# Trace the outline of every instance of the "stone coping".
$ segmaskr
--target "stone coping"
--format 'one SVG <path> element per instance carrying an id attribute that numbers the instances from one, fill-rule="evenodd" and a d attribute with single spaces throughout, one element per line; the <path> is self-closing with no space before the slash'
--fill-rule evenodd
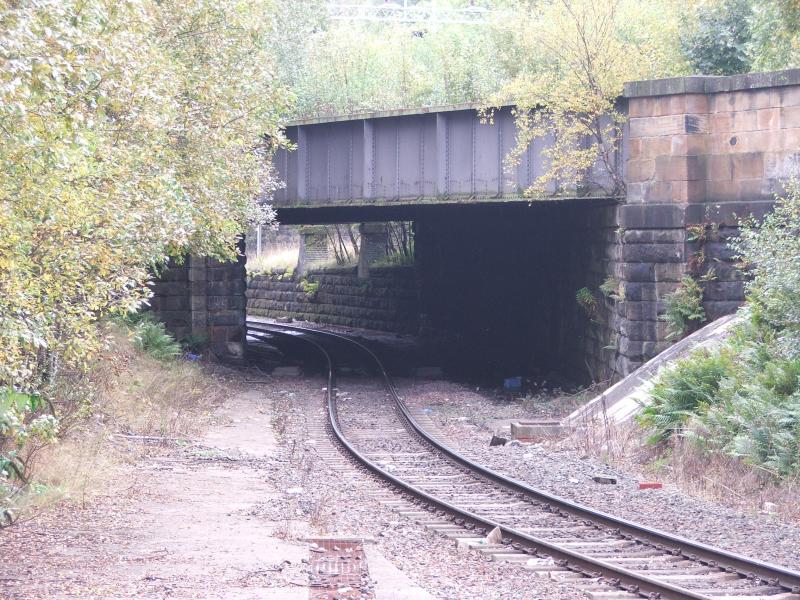
<path id="1" fill-rule="evenodd" d="M 778 87 L 793 85 L 800 85 L 800 69 L 788 69 L 788 70 L 727 76 L 718 76 L 698 75 L 639 81 L 625 83 L 623 97 L 630 98 L 671 95 L 689 93 L 704 94 Z"/>

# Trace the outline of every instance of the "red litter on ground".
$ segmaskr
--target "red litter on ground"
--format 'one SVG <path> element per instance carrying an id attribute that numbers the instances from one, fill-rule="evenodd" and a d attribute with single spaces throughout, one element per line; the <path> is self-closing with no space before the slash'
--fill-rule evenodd
<path id="1" fill-rule="evenodd" d="M 659 482 L 640 482 L 639 485 L 639 489 L 661 489 L 663 486 L 663 484 Z"/>

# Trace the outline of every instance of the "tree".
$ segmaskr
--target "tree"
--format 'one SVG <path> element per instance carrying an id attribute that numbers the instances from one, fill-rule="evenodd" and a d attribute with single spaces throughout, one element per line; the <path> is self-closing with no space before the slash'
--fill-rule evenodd
<path id="1" fill-rule="evenodd" d="M 249 221 L 268 220 L 272 214 L 255 200 L 259 192 L 269 192 L 278 182 L 265 168 L 270 151 L 282 141 L 277 121 L 287 106 L 287 92 L 275 81 L 273 64 L 266 47 L 275 5 L 268 0 L 218 3 L 211 0 L 120 2 L 113 0 L 0 0 L 0 211 L 0 401 L 0 441 L 20 430 L 7 424 L 23 422 L 34 408 L 53 407 L 53 387 L 63 369 L 80 369 L 103 345 L 95 323 L 105 315 L 133 310 L 146 302 L 150 277 L 169 257 L 191 252 L 227 259 L 235 257 L 237 237 Z"/>
<path id="2" fill-rule="evenodd" d="M 309 14 L 306 21 L 309 32 L 294 57 L 294 91 L 297 99 L 296 114 L 302 116 L 341 114 L 386 109 L 481 101 L 496 91 L 508 79 L 505 70 L 497 65 L 496 57 L 500 52 L 491 29 L 485 26 L 465 24 L 352 22 L 315 19 Z"/>
<path id="3" fill-rule="evenodd" d="M 794 0 L 755 0 L 749 25 L 751 36 L 748 52 L 752 60 L 752 70 L 763 71 L 800 67 L 800 5 Z"/>
<path id="4" fill-rule="evenodd" d="M 531 197 L 577 193 L 594 174 L 598 181 L 608 180 L 607 193 L 622 194 L 625 186 L 615 163 L 624 115 L 617 102 L 627 81 L 679 74 L 686 70 L 677 43 L 681 9 L 677 2 L 666 1 L 657 5 L 627 0 L 551 0 L 540 3 L 520 2 L 495 25 L 513 52 L 502 60 L 517 65 L 513 78 L 492 100 L 493 105 L 514 104 L 518 130 L 516 147 L 506 163 L 513 168 L 535 138 L 549 138 L 550 143 L 541 151 L 547 165 L 544 172 L 525 193 Z M 601 173 L 591 173 L 599 162 Z"/>
<path id="5" fill-rule="evenodd" d="M 752 58 L 749 51 L 752 36 L 750 22 L 753 16 L 752 0 L 723 0 L 698 6 L 694 15 L 694 27 L 681 37 L 681 44 L 688 61 L 695 73 L 711 75 L 730 75 L 748 72 L 752 64 Z"/>
<path id="6" fill-rule="evenodd" d="M 741 224 L 740 235 L 730 243 L 745 265 L 751 268 L 752 277 L 747 284 L 748 308 L 759 324 L 768 329 L 774 336 L 775 353 L 789 359 L 800 361 L 800 182 L 791 181 L 784 197 L 778 199 L 774 208 L 760 223 L 750 218 Z"/>

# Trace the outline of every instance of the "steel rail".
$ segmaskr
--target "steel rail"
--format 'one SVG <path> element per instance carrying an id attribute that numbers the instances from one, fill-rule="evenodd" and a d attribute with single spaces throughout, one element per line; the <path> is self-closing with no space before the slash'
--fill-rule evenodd
<path id="1" fill-rule="evenodd" d="M 416 421 L 398 394 L 394 383 L 376 354 L 369 348 L 356 340 L 336 333 L 280 324 L 247 322 L 248 334 L 254 330 L 298 339 L 298 333 L 323 354 L 328 364 L 328 383 L 327 393 L 332 431 L 341 444 L 360 462 L 372 471 L 419 499 L 442 508 L 484 528 L 491 529 L 498 527 L 505 538 L 511 542 L 534 547 L 556 558 L 566 562 L 563 566 L 590 576 L 597 576 L 603 571 L 619 581 L 622 589 L 649 597 L 668 599 L 709 599 L 713 597 L 700 594 L 558 546 L 547 541 L 518 531 L 439 499 L 392 475 L 362 455 L 343 435 L 339 426 L 335 403 L 334 374 L 333 360 L 326 348 L 308 336 L 315 336 L 343 341 L 364 351 L 374 361 L 398 409 L 411 430 L 429 445 L 457 463 L 504 487 L 546 503 L 577 518 L 587 519 L 615 529 L 639 540 L 645 540 L 658 549 L 715 567 L 729 567 L 743 577 L 758 577 L 794 593 L 800 593 L 800 573 L 677 536 L 596 510 L 534 488 L 525 483 L 496 472 L 473 461 L 431 437 Z"/>

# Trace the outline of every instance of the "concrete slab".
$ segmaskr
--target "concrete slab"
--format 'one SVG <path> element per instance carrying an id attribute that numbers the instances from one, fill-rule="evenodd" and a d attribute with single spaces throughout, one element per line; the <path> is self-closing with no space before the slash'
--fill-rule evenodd
<path id="1" fill-rule="evenodd" d="M 226 452 L 245 454 L 254 458 L 263 458 L 272 454 L 277 443 L 271 425 L 266 402 L 259 391 L 248 391 L 230 400 L 218 413 L 223 420 L 228 420 L 226 426 L 214 428 L 206 433 L 203 440 L 204 444 Z"/>
<path id="2" fill-rule="evenodd" d="M 512 421 L 510 427 L 512 438 L 522 441 L 537 441 L 548 438 L 560 437 L 568 432 L 570 429 L 562 425 L 559 421 L 547 420 L 528 420 L 524 421 Z"/>
<path id="3" fill-rule="evenodd" d="M 674 367 L 675 362 L 685 357 L 692 351 L 703 348 L 713 348 L 719 346 L 731 333 L 738 322 L 737 315 L 733 314 L 718 319 L 678 342 L 646 363 L 638 369 L 561 421 L 564 427 L 575 429 L 583 427 L 601 417 L 606 423 L 619 424 L 627 422 L 645 406 L 649 403 L 654 380 L 662 369 L 669 369 Z"/>
<path id="4" fill-rule="evenodd" d="M 375 600 L 432 600 L 435 598 L 422 588 L 413 583 L 406 574 L 401 571 L 385 558 L 374 545 L 365 545 L 364 549 L 371 578 L 376 582 L 375 591 Z"/>

